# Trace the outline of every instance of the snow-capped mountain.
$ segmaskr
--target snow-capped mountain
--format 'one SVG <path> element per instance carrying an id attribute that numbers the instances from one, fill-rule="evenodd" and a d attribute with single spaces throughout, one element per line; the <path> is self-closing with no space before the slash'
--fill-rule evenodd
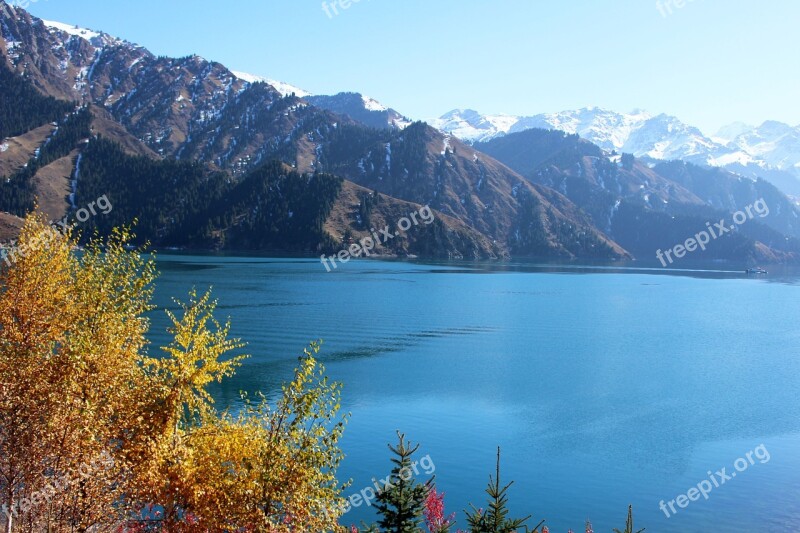
<path id="1" fill-rule="evenodd" d="M 390 123 L 400 128 L 404 127 L 411 123 L 410 120 L 374 99 L 359 93 L 341 93 L 332 96 L 324 95 L 317 95 L 288 83 L 260 76 L 233 70 L 231 72 L 238 78 L 249 83 L 263 82 L 272 86 L 283 96 L 294 94 L 315 104 L 327 104 L 319 107 L 333 107 L 350 108 L 345 111 L 355 111 L 359 113 L 367 112 L 382 113 L 387 112 L 390 116 Z M 340 108 L 338 111 L 343 112 Z"/>
<path id="2" fill-rule="evenodd" d="M 334 112 L 344 114 L 356 120 L 372 127 L 381 128 L 403 129 L 412 123 L 411 119 L 388 107 L 373 98 L 355 92 L 344 92 L 333 95 L 315 95 L 310 92 L 287 83 L 247 73 L 236 71 L 231 71 L 234 76 L 248 83 L 264 82 L 271 86 L 284 97 L 293 94 L 318 107 Z"/>
<path id="3" fill-rule="evenodd" d="M 60 22 L 47 20 L 42 19 L 43 24 L 52 31 L 63 32 L 71 36 L 79 37 L 86 41 L 97 49 L 102 49 L 108 46 L 115 46 L 129 44 L 118 38 L 105 33 Z M 313 94 L 288 83 L 252 74 L 232 70 L 231 73 L 237 78 L 248 83 L 264 82 L 270 85 L 284 97 L 293 93 L 300 98 Z"/>
<path id="4" fill-rule="evenodd" d="M 484 115 L 472 109 L 455 109 L 437 119 L 429 119 L 427 122 L 436 128 L 456 136 L 460 139 L 469 142 L 476 142 L 487 141 L 511 132 L 512 127 L 525 118 L 508 115 Z"/>
<path id="5" fill-rule="evenodd" d="M 708 136 L 699 129 L 667 114 L 653 115 L 639 109 L 626 114 L 589 106 L 589 108 L 529 116 L 497 115 L 485 115 L 473 110 L 453 110 L 439 118 L 428 121 L 434 126 L 469 142 L 483 142 L 509 134 L 535 128 L 558 130 L 578 135 L 608 151 L 630 153 L 636 156 L 661 160 L 680 160 L 699 164 L 726 168 L 751 176 L 761 175 L 779 182 L 781 187 L 794 195 L 800 192 L 800 128 L 774 121 L 768 121 L 757 127 L 738 122 L 723 128 L 713 136 Z"/>
<path id="6" fill-rule="evenodd" d="M 559 130 L 572 134 L 576 134 L 608 151 L 623 151 L 641 157 L 647 156 L 656 159 L 678 159 L 702 157 L 724 147 L 707 137 L 698 129 L 684 123 L 672 116 L 661 114 L 655 116 L 640 110 L 625 114 L 592 107 L 575 110 L 521 117 L 509 115 L 483 115 L 473 110 L 454 110 L 430 122 L 436 127 L 471 142 L 485 141 L 508 134 L 535 128 Z"/>
<path id="7" fill-rule="evenodd" d="M 608 151 L 631 153 L 636 156 L 658 160 L 681 160 L 698 164 L 722 167 L 750 176 L 760 176 L 770 179 L 788 193 L 800 196 L 800 128 L 773 121 L 757 126 L 735 123 L 723 128 L 713 136 L 707 136 L 697 128 L 667 114 L 654 115 L 640 110 L 621 113 L 593 107 L 530 116 L 486 115 L 470 109 L 457 109 L 429 122 L 435 127 L 468 142 L 482 142 L 505 135 L 534 128 L 559 130 L 578 135 Z M 137 91 L 136 77 L 144 65 L 155 62 L 155 58 L 141 47 L 102 32 L 53 21 L 41 22 L 55 38 L 56 47 L 70 39 L 85 42 L 88 46 L 77 46 L 68 54 L 65 48 L 53 50 L 54 62 L 75 83 L 55 89 L 60 96 L 73 99 L 78 93 L 83 101 L 98 100 L 100 86 L 104 86 L 104 103 L 110 110 L 122 98 L 130 98 Z M 211 100 L 222 91 L 241 90 L 242 86 L 262 82 L 268 84 L 280 96 L 295 95 L 320 108 L 343 114 L 372 127 L 402 129 L 411 124 L 411 119 L 383 104 L 359 93 L 342 93 L 330 96 L 316 95 L 288 83 L 247 73 L 215 68 L 200 58 L 194 57 L 192 70 L 197 79 L 210 77 L 215 79 L 206 96 Z M 119 73 L 105 73 L 109 83 L 97 84 L 103 76 L 105 58 L 102 52 L 113 47 L 125 49 L 126 64 L 119 64 Z M 23 43 L 10 39 L 6 46 L 11 61 L 19 61 L 17 48 Z M 185 94 L 175 96 L 183 105 L 190 94 L 199 95 L 190 81 Z M 207 116 L 218 112 L 218 107 L 209 102 L 202 111 Z M 169 137 L 169 131 L 154 135 L 156 139 Z M 123 89 L 118 82 L 132 76 L 129 82 Z M 28 74 L 38 77 L 34 67 Z M 174 62 L 168 68 L 179 68 Z"/>
<path id="8" fill-rule="evenodd" d="M 148 219 L 142 237 L 165 243 L 173 231 L 179 244 L 186 244 L 200 226 L 210 229 L 198 238 L 211 240 L 213 246 L 268 247 L 276 244 L 263 238 L 280 226 L 283 240 L 312 250 L 337 249 L 342 241 L 410 211 L 409 203 L 431 206 L 443 215 L 423 236 L 419 248 L 398 248 L 392 252 L 449 257 L 508 257 L 512 254 L 530 256 L 624 258 L 631 255 L 592 225 L 584 211 L 557 193 L 534 185 L 504 165 L 424 123 L 415 123 L 371 98 L 352 92 L 329 96 L 299 96 L 299 90 L 252 75 L 231 72 L 223 65 L 195 55 L 179 58 L 156 56 L 145 48 L 122 41 L 113 46 L 101 33 L 68 26 L 50 27 L 29 13 L 0 0 L 0 74 L 28 93 L 81 103 L 74 126 L 58 117 L 32 115 L 19 133 L 36 132 L 42 144 L 47 141 L 45 128 L 59 127 L 65 138 L 75 136 L 76 144 L 52 144 L 53 173 L 24 188 L 33 179 L 26 174 L 14 178 L 14 190 L 0 195 L 0 210 L 18 217 L 41 191 L 61 190 L 80 171 L 82 186 L 77 186 L 77 199 L 92 187 L 113 192 L 118 220 Z M 22 143 L 15 137 L 7 140 L 0 166 Z M 36 155 L 21 154 L 19 163 L 6 164 L 14 172 Z M 64 198 L 53 198 L 53 209 L 67 210 Z M 180 227 L 191 211 L 198 226 Z M 294 171 L 313 174 L 307 179 L 287 175 Z M 140 209 L 158 204 L 158 215 Z M 548 217 L 540 217 L 532 206 L 547 211 Z M 12 101 L 0 98 L 0 108 Z"/>
<path id="9" fill-rule="evenodd" d="M 239 80 L 248 84 L 266 83 L 278 92 L 281 96 L 285 97 L 293 94 L 299 98 L 311 100 L 318 106 L 353 116 L 356 120 L 360 119 L 375 127 L 390 127 L 402 129 L 410 124 L 411 120 L 376 100 L 358 93 L 342 93 L 332 96 L 317 96 L 310 92 L 289 83 L 245 72 L 231 70 L 230 73 Z M 66 34 L 71 37 L 78 37 L 92 45 L 97 50 L 101 50 L 109 46 L 127 46 L 133 48 L 142 48 L 102 32 L 54 21 L 42 20 L 43 24 L 52 32 Z M 87 77 L 91 70 L 90 66 L 85 72 L 79 73 Z M 133 69 L 138 62 L 132 62 L 129 68 Z M 351 98 L 353 94 L 358 97 Z"/>
<path id="10" fill-rule="evenodd" d="M 256 83 L 260 82 L 269 84 L 279 92 L 283 96 L 294 94 L 300 98 L 311 95 L 312 93 L 287 83 L 252 74 L 231 70 L 232 74 L 238 78 L 248 83 Z"/>
<path id="11" fill-rule="evenodd" d="M 111 45 L 121 44 L 125 41 L 109 35 L 105 33 L 92 30 L 55 21 L 51 21 L 42 19 L 42 21 L 47 28 L 67 33 L 72 36 L 77 36 L 87 41 L 95 47 L 100 48 Z"/>
<path id="12" fill-rule="evenodd" d="M 758 164 L 764 163 L 770 167 L 782 170 L 800 170 L 800 127 L 793 127 L 784 123 L 773 121 L 768 121 L 759 126 L 743 130 L 730 141 L 726 147 L 742 161 L 746 161 Z M 723 159 L 719 164 L 725 164 Z"/>
<path id="13" fill-rule="evenodd" d="M 344 92 L 332 96 L 322 95 L 314 96 L 310 95 L 302 98 L 313 105 L 332 112 L 346 115 L 355 120 L 371 127 L 382 129 L 403 129 L 412 123 L 411 119 L 371 98 L 356 92 Z"/>
<path id="14" fill-rule="evenodd" d="M 748 126 L 739 122 L 725 127 L 716 134 L 717 140 L 725 143 L 724 148 L 710 155 L 708 165 L 722 167 L 746 176 L 755 177 L 762 177 L 771 181 L 789 195 L 800 196 L 800 126 L 794 127 L 784 123 L 773 121 L 767 121 L 759 126 Z"/>
<path id="15" fill-rule="evenodd" d="M 179 58 L 156 56 L 142 47 L 99 32 L 41 20 L 0 0 L 0 75 L 19 92 L 34 99 L 52 96 L 78 108 L 64 119 L 62 111 L 35 105 L 2 139 L 0 163 L 13 172 L 38 159 L 16 136 L 30 134 L 47 149 L 48 166 L 35 176 L 20 171 L 0 210 L 18 215 L 39 196 L 49 199 L 51 209 L 68 210 L 66 200 L 49 193 L 67 187 L 80 166 L 81 183 L 75 194 L 92 196 L 95 190 L 114 191 L 117 220 L 147 219 L 144 237 L 161 242 L 264 247 L 279 245 L 263 238 L 278 224 L 298 233 L 310 249 L 331 246 L 372 226 L 363 219 L 381 212 L 384 220 L 407 211 L 404 202 L 429 205 L 443 215 L 417 248 L 398 248 L 394 253 L 444 254 L 448 257 L 508 257 L 513 256 L 618 258 L 631 256 L 628 247 L 642 253 L 723 209 L 734 209 L 766 195 L 767 184 L 720 171 L 718 179 L 689 167 L 651 166 L 652 162 L 607 154 L 613 149 L 660 157 L 700 153 L 712 146 L 738 141 L 744 146 L 792 146 L 790 131 L 778 124 L 729 130 L 730 141 L 713 141 L 672 117 L 637 112 L 626 115 L 591 109 L 532 117 L 482 116 L 475 112 L 453 113 L 449 121 L 463 134 L 473 129 L 483 137 L 501 136 L 496 156 L 422 123 L 414 123 L 396 111 L 355 91 L 322 97 L 270 79 L 229 70 L 223 65 L 195 55 Z M 765 230 L 751 223 L 752 234 L 741 237 L 732 250 L 719 249 L 719 257 L 784 259 L 800 255 L 793 218 L 800 218 L 790 202 L 772 187 L 775 218 Z M 48 128 L 55 128 L 75 143 L 48 143 Z M 321 181 L 291 179 L 286 175 L 288 169 L 311 173 Z M 556 131 L 531 130 L 537 127 L 577 132 L 602 146 Z M 711 184 L 696 194 L 689 185 Z M 647 227 L 645 232 L 625 233 L 630 227 Z M 199 234 L 183 231 L 195 226 L 204 228 Z M 659 224 L 669 215 L 667 230 Z M 289 207 L 283 214 L 271 207 Z"/>
<path id="16" fill-rule="evenodd" d="M 724 126 L 715 134 L 714 139 L 718 142 L 724 144 L 728 144 L 740 135 L 749 131 L 755 128 L 755 126 L 741 122 L 735 122 L 728 125 Z"/>

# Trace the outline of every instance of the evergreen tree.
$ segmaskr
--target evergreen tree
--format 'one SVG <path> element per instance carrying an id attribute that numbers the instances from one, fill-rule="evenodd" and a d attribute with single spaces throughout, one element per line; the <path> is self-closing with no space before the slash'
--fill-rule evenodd
<path id="1" fill-rule="evenodd" d="M 7 137 L 14 137 L 51 122 L 59 121 L 74 108 L 74 104 L 45 96 L 25 77 L 10 69 L 7 57 L 0 52 L 0 86 L 3 98 L 0 102 L 0 143 Z"/>
<path id="2" fill-rule="evenodd" d="M 507 492 L 513 482 L 501 487 L 500 478 L 500 450 L 498 446 L 496 469 L 496 474 L 494 478 L 490 477 L 490 481 L 486 491 L 489 496 L 488 507 L 486 511 L 472 507 L 472 513 L 465 511 L 470 533 L 513 533 L 524 527 L 527 532 L 529 527 L 525 524 L 532 516 L 519 519 L 508 518 L 509 512 L 507 508 L 508 502 Z M 534 529 L 535 530 L 545 522 L 541 521 Z"/>
<path id="3" fill-rule="evenodd" d="M 614 528 L 614 533 L 634 533 L 633 524 L 632 510 L 632 506 L 629 506 L 628 515 L 626 523 L 626 527 L 624 531 L 620 531 L 619 529 Z M 643 529 L 637 531 L 636 533 L 641 533 L 645 531 L 644 527 Z"/>
<path id="4" fill-rule="evenodd" d="M 411 457 L 419 449 L 419 444 L 412 446 L 410 442 L 405 440 L 405 435 L 398 432 L 399 443 L 397 446 L 387 445 L 395 457 L 391 458 L 393 465 L 388 485 L 383 487 L 376 499 L 378 512 L 383 517 L 379 522 L 382 531 L 389 533 L 417 533 L 422 522 L 426 499 L 430 490 L 432 479 L 423 484 L 419 483 L 415 478 L 416 463 L 412 463 Z"/>
<path id="5" fill-rule="evenodd" d="M 621 163 L 623 168 L 630 171 L 633 167 L 635 160 L 635 155 L 628 153 L 623 153 L 621 157 Z"/>

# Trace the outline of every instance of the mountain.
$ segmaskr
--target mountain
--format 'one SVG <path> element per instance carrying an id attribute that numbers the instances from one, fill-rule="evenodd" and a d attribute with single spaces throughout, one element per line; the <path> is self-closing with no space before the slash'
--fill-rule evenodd
<path id="1" fill-rule="evenodd" d="M 587 214 L 559 192 L 531 183 L 504 165 L 423 124 L 411 124 L 398 113 L 356 93 L 316 98 L 293 87 L 229 70 L 223 65 L 195 56 L 179 58 L 157 57 L 141 46 L 99 32 L 41 20 L 0 1 L 0 66 L 42 94 L 71 104 L 72 114 L 54 122 L 44 109 L 20 123 L 31 130 L 0 143 L 15 148 L 15 159 L 4 151 L 0 157 L 7 178 L 0 189 L 0 209 L 20 216 L 45 195 L 53 202 L 52 210 L 74 211 L 76 207 L 106 193 L 115 207 L 111 217 L 89 221 L 89 227 L 107 233 L 111 224 L 138 219 L 140 237 L 159 245 L 312 252 L 333 251 L 371 233 L 371 223 L 383 227 L 428 204 L 436 210 L 435 222 L 385 246 L 384 253 L 448 257 L 497 257 L 522 256 L 613 259 L 631 257 L 625 250 L 592 225 Z"/>
<path id="2" fill-rule="evenodd" d="M 702 153 L 723 145 L 762 146 L 762 154 L 792 150 L 791 130 L 774 123 L 760 128 L 732 125 L 713 141 L 673 117 L 638 112 L 626 115 L 591 109 L 519 119 L 505 116 L 483 117 L 475 112 L 453 112 L 438 128 L 410 120 L 394 110 L 356 92 L 317 96 L 288 84 L 227 69 L 224 65 L 194 55 L 182 58 L 156 57 L 143 47 L 100 32 L 38 19 L 0 0 L 0 74 L 5 98 L 0 101 L 0 116 L 8 117 L 0 147 L 0 207 L 0 231 L 13 232 L 22 216 L 35 205 L 57 219 L 106 194 L 115 209 L 107 216 L 90 219 L 83 229 L 107 234 L 112 226 L 138 219 L 138 238 L 163 246 L 302 253 L 334 253 L 428 205 L 435 210 L 434 223 L 414 228 L 376 247 L 378 254 L 449 258 L 495 258 L 526 257 L 609 260 L 651 256 L 657 247 L 668 248 L 712 221 L 763 197 L 772 212 L 711 247 L 705 257 L 754 261 L 799 259 L 797 207 L 770 183 L 685 162 L 658 164 L 662 158 L 704 161 Z M 450 128 L 468 137 L 490 139 L 469 144 L 443 130 Z"/>
<path id="3" fill-rule="evenodd" d="M 504 245 L 513 256 L 594 257 L 598 258 L 627 257 L 627 252 L 594 228 L 585 213 L 556 191 L 535 186 L 514 171 L 493 159 L 423 123 L 415 123 L 403 130 L 365 130 L 359 127 L 341 126 L 320 153 L 320 169 L 344 176 L 363 186 L 418 203 L 423 203 L 459 220 L 470 221 L 471 226 L 498 242 L 498 255 L 504 254 Z"/>
<path id="4" fill-rule="evenodd" d="M 483 115 L 472 109 L 455 109 L 437 119 L 431 119 L 427 122 L 438 129 L 451 134 L 466 142 L 472 142 L 487 141 L 507 133 L 511 132 L 513 126 L 519 122 L 522 118 L 509 115 Z"/>
<path id="5" fill-rule="evenodd" d="M 569 134 L 556 130 L 531 129 L 501 136 L 489 141 L 473 143 L 472 147 L 500 160 L 535 184 L 554 189 L 566 196 L 590 215 L 593 224 L 639 258 L 652 257 L 656 249 L 667 249 L 703 229 L 708 221 L 731 220 L 732 213 L 762 201 L 769 209 L 769 213 L 740 226 L 728 238 L 712 242 L 704 258 L 735 259 L 746 258 L 753 262 L 800 257 L 800 209 L 778 189 L 766 181 L 747 178 L 722 169 L 703 167 L 680 161 L 663 162 L 656 165 L 629 154 L 613 155 L 576 134 Z"/>
<path id="6" fill-rule="evenodd" d="M 235 71 L 230 71 L 238 78 L 249 83 L 266 83 L 274 88 L 283 96 L 288 96 L 293 94 L 299 97 L 305 97 L 311 95 L 309 92 L 297 87 L 284 82 L 279 81 L 251 74 Z"/>
<path id="7" fill-rule="evenodd" d="M 371 98 L 356 92 L 342 92 L 335 95 L 316 95 L 287 83 L 255 75 L 239 72 L 231 71 L 236 77 L 249 83 L 265 83 L 273 87 L 284 97 L 294 95 L 319 108 L 344 115 L 367 126 L 375 128 L 395 128 L 402 129 L 412 123 L 411 119 Z"/>
<path id="8" fill-rule="evenodd" d="M 635 111 L 627 115 L 592 107 L 577 110 L 523 117 L 507 115 L 483 115 L 473 110 L 454 110 L 433 121 L 433 125 L 471 142 L 487 141 L 508 134 L 536 128 L 559 130 L 571 134 L 577 134 L 605 150 L 631 153 L 638 157 L 648 156 L 657 159 L 677 159 L 692 158 L 716 146 L 714 142 L 704 137 L 698 129 L 691 127 L 668 115 L 653 116 L 643 111 Z"/>
<path id="9" fill-rule="evenodd" d="M 800 186 L 797 179 L 800 174 L 800 126 L 794 127 L 775 121 L 767 121 L 756 127 L 741 124 L 724 128 L 716 135 L 724 140 L 729 139 L 726 145 L 728 152 L 717 156 L 708 162 L 712 165 L 725 168 L 749 176 L 761 176 L 771 181 L 788 193 L 800 197 Z"/>
<path id="10" fill-rule="evenodd" d="M 736 123 L 722 129 L 712 137 L 670 115 L 654 115 L 638 110 L 625 114 L 597 108 L 586 108 L 577 110 L 523 117 L 508 115 L 483 115 L 473 110 L 455 110 L 429 122 L 434 126 L 469 142 L 483 142 L 513 133 L 535 128 L 560 130 L 570 134 L 576 134 L 608 151 L 631 153 L 637 157 L 658 160 L 680 160 L 696 164 L 724 168 L 749 177 L 762 177 L 771 181 L 788 194 L 800 196 L 800 126 L 794 127 L 779 122 L 769 121 L 757 127 Z"/>
<path id="11" fill-rule="evenodd" d="M 344 92 L 331 96 L 306 96 L 304 100 L 320 108 L 347 116 L 367 126 L 374 128 L 384 128 L 403 129 L 412 123 L 411 119 L 402 115 L 397 111 L 387 107 L 371 98 L 364 96 L 359 93 Z"/>

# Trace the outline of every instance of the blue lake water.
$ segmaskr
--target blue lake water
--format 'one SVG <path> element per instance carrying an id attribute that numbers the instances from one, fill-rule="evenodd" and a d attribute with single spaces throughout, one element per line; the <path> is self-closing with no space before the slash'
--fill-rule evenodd
<path id="1" fill-rule="evenodd" d="M 636 525 L 650 532 L 800 532 L 800 276 L 788 269 L 757 279 L 716 266 L 710 271 L 665 271 L 522 264 L 498 266 L 353 261 L 328 274 L 317 260 L 161 255 L 157 304 L 213 285 L 220 317 L 231 316 L 234 335 L 248 341 L 251 356 L 236 377 L 214 391 L 220 405 L 236 405 L 239 389 L 273 391 L 290 376 L 298 355 L 311 339 L 324 339 L 322 358 L 331 377 L 344 383 L 343 410 L 353 414 L 342 443 L 347 454 L 339 479 L 353 478 L 352 494 L 390 473 L 387 442 L 395 442 L 398 428 L 422 446 L 418 456 L 429 455 L 449 511 L 457 511 L 460 527 L 469 502 L 484 508 L 484 488 L 493 469 L 497 445 L 502 448 L 502 480 L 516 480 L 509 493 L 513 513 L 546 520 L 551 532 L 582 531 L 584 520 L 591 519 L 597 533 L 624 527 L 628 503 L 634 506 Z M 658 503 L 673 500 L 724 467 L 734 473 L 734 461 L 763 444 L 770 460 L 759 460 L 702 498 L 667 518 Z M 376 520 L 372 509 L 362 505 L 346 514 L 344 524 Z M 164 329 L 163 315 L 156 314 L 154 329 Z M 156 330 L 152 340 L 162 344 L 165 337 Z"/>

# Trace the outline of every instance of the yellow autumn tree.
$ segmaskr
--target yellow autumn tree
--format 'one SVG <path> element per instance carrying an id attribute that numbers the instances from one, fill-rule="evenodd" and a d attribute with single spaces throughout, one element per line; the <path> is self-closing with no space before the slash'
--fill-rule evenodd
<path id="1" fill-rule="evenodd" d="M 0 486 L 6 531 L 58 531 L 61 526 L 83 531 L 114 518 L 108 512 L 123 494 L 125 471 L 113 465 L 111 443 L 120 443 L 143 430 L 135 415 L 146 393 L 137 386 L 148 323 L 143 314 L 149 309 L 150 285 L 154 272 L 152 264 L 124 251 L 125 231 L 116 232 L 102 252 L 99 245 L 89 246 L 80 261 L 75 255 L 72 235 L 50 238 L 50 230 L 41 218 L 33 217 L 23 227 L 13 265 L 0 273 Z"/>
<path id="2" fill-rule="evenodd" d="M 215 303 L 208 294 L 191 293 L 180 314 L 169 314 L 173 341 L 157 353 L 151 353 L 147 341 L 155 268 L 153 257 L 126 248 L 131 234 L 122 228 L 104 242 L 96 240 L 81 253 L 75 252 L 76 238 L 70 234 L 53 236 L 44 219 L 34 215 L 25 220 L 13 265 L 0 268 L 0 502 L 5 532 L 114 531 L 270 531 L 339 531 L 336 510 L 341 508 L 341 487 L 334 476 L 342 455 L 338 445 L 346 420 L 338 415 L 340 386 L 326 382 L 315 344 L 302 355 L 294 377 L 273 400 L 246 401 L 234 412 L 216 410 L 207 385 L 232 376 L 243 358 L 229 356 L 243 345 L 229 336 L 229 325 L 214 320 Z"/>

